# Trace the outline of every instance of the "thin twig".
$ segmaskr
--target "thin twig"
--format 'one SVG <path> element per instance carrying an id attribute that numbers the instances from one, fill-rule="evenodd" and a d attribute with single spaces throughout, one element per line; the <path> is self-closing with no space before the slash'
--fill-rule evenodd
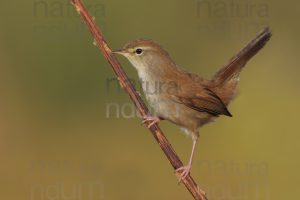
<path id="1" fill-rule="evenodd" d="M 88 27 L 94 38 L 95 42 L 107 60 L 111 65 L 113 70 L 119 81 L 122 87 L 128 94 L 134 104 L 142 117 L 146 117 L 149 112 L 147 107 L 138 94 L 129 80 L 125 72 L 116 58 L 112 53 L 112 51 L 105 40 L 103 35 L 100 29 L 96 24 L 93 18 L 89 14 L 85 7 L 80 0 L 71 0 L 76 9 L 79 14 Z M 175 170 L 183 166 L 183 164 L 161 130 L 156 124 L 149 129 L 158 143 Z M 189 174 L 185 179 L 182 180 L 183 183 L 194 198 L 196 200 L 207 200 L 205 194 L 197 185 L 193 179 Z"/>

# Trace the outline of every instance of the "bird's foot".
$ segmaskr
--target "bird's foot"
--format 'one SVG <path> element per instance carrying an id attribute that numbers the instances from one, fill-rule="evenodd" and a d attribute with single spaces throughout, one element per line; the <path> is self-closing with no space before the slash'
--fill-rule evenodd
<path id="1" fill-rule="evenodd" d="M 147 127 L 150 128 L 155 124 L 158 124 L 161 120 L 159 117 L 147 116 L 145 117 L 144 117 L 142 122 L 143 124 L 148 123 L 149 123 Z"/>
<path id="2" fill-rule="evenodd" d="M 178 183 L 181 183 L 183 179 L 185 179 L 190 172 L 192 166 L 193 165 L 189 164 L 185 166 L 183 166 L 175 170 L 175 172 L 179 173 L 179 179 Z"/>

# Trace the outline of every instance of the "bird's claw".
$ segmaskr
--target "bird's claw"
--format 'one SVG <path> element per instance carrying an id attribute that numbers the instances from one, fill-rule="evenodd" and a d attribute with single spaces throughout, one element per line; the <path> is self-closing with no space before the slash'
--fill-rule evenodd
<path id="1" fill-rule="evenodd" d="M 148 122 L 149 123 L 147 127 L 148 128 L 150 128 L 154 125 L 159 123 L 160 122 L 160 118 L 158 117 L 148 116 L 143 118 L 142 124 L 144 124 Z"/>
<path id="2" fill-rule="evenodd" d="M 181 183 L 183 179 L 185 179 L 188 175 L 190 172 L 192 166 L 189 164 L 190 165 L 183 166 L 175 170 L 175 172 L 179 173 L 179 179 L 178 183 Z"/>

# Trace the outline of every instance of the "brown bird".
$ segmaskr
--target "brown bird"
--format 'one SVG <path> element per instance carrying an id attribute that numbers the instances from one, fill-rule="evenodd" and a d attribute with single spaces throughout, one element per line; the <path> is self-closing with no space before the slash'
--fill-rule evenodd
<path id="1" fill-rule="evenodd" d="M 221 115 L 232 116 L 227 107 L 235 95 L 240 72 L 248 61 L 261 49 L 271 37 L 271 32 L 269 28 L 265 28 L 225 65 L 215 73 L 212 79 L 207 80 L 195 74 L 189 73 L 178 66 L 161 46 L 152 40 L 142 39 L 136 40 L 129 43 L 122 49 L 114 52 L 125 56 L 137 70 L 146 99 L 155 112 L 155 116 L 149 116 L 145 118 L 143 122 L 150 122 L 150 127 L 164 119 L 169 121 L 181 127 L 188 135 L 192 137 L 193 142 L 191 155 L 187 165 L 177 169 L 176 172 L 180 173 L 180 181 L 188 175 L 191 169 L 195 147 L 199 136 L 198 128 L 212 121 Z"/>

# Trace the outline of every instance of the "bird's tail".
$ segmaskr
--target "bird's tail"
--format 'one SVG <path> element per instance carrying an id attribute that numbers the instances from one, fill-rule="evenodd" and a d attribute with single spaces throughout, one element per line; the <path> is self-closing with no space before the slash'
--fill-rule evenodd
<path id="1" fill-rule="evenodd" d="M 262 30 L 262 31 L 258 33 L 256 37 L 247 44 L 243 49 L 239 51 L 237 55 L 231 58 L 227 64 L 222 67 L 217 72 L 214 76 L 213 79 L 218 85 L 222 85 L 226 82 L 234 78 L 238 77 L 240 72 L 247 62 L 249 60 L 261 49 L 262 49 L 269 39 L 271 38 L 272 34 L 269 28 L 267 27 Z"/>

